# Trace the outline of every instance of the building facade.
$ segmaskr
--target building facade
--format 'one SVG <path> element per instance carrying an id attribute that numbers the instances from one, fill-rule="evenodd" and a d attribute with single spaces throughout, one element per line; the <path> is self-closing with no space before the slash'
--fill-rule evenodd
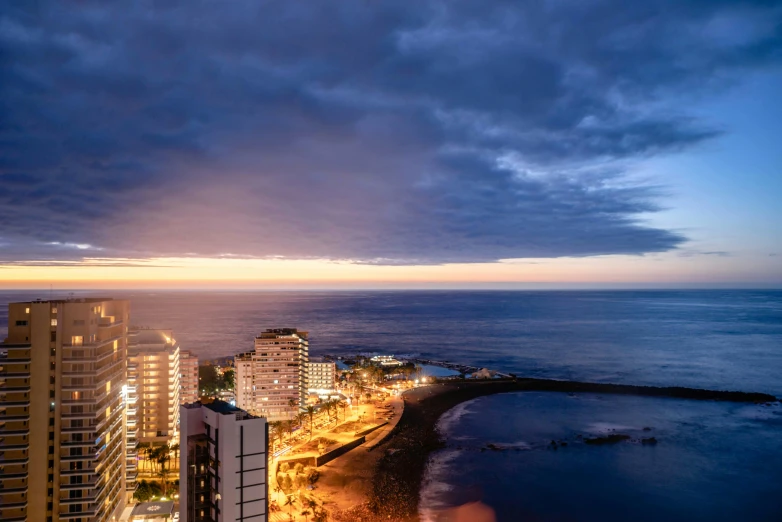
<path id="1" fill-rule="evenodd" d="M 267 455 L 268 441 L 268 426 L 265 418 L 252 416 L 247 412 L 220 400 L 208 404 L 194 403 L 181 406 L 180 498 L 180 522 L 266 522 L 268 511 Z"/>
<path id="2" fill-rule="evenodd" d="M 241 404 L 254 414 L 266 417 L 270 420 L 290 419 L 297 414 L 306 402 L 309 387 L 307 383 L 308 341 L 308 333 L 291 328 L 267 330 L 255 338 L 255 351 L 238 355 L 234 358 L 237 405 Z"/>
<path id="3" fill-rule="evenodd" d="M 171 330 L 142 328 L 133 328 L 129 331 L 128 352 L 128 386 L 135 394 L 137 401 L 134 408 L 128 408 L 128 419 L 134 418 L 137 435 L 135 440 L 153 445 L 163 445 L 176 442 L 178 437 L 180 394 L 180 348 L 175 339 Z"/>
<path id="4" fill-rule="evenodd" d="M 336 363 L 322 358 L 310 358 L 307 365 L 308 371 L 308 387 L 310 393 L 316 393 L 321 394 L 327 392 L 335 391 L 336 381 Z"/>
<path id="5" fill-rule="evenodd" d="M 8 336 L 0 347 L 0 438 L 2 446 L 0 457 L 0 521 L 31 521 L 108 522 L 118 517 L 125 506 L 126 473 L 125 408 L 128 301 L 105 299 L 70 299 L 13 303 L 9 305 Z"/>
<path id="6" fill-rule="evenodd" d="M 186 404 L 193 403 L 198 401 L 200 396 L 199 389 L 199 360 L 193 353 L 185 350 L 180 350 L 180 404 Z"/>
<path id="7" fill-rule="evenodd" d="M 235 387 L 234 392 L 235 394 L 236 406 L 247 411 L 255 411 L 255 398 L 253 380 L 253 358 L 254 352 L 245 352 L 247 353 L 237 354 L 234 359 L 235 379 Z"/>

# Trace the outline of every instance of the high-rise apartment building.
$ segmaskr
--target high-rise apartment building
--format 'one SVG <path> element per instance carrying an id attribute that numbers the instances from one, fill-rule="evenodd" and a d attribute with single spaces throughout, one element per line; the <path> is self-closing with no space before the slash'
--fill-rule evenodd
<path id="1" fill-rule="evenodd" d="M 247 411 L 255 411 L 255 398 L 253 382 L 253 358 L 254 352 L 248 352 L 239 354 L 234 357 L 234 362 L 235 376 L 234 374 L 235 387 L 234 391 L 235 395 L 236 406 Z"/>
<path id="2" fill-rule="evenodd" d="M 312 393 L 322 393 L 334 391 L 336 382 L 336 363 L 322 358 L 310 358 L 307 365 L 308 371 L 308 390 Z"/>
<path id="3" fill-rule="evenodd" d="M 252 414 L 265 416 L 270 420 L 290 419 L 302 408 L 308 395 L 307 374 L 308 350 L 308 333 L 289 328 L 267 330 L 255 338 L 255 351 L 239 355 L 234 358 L 237 404 L 247 408 Z"/>
<path id="4" fill-rule="evenodd" d="M 134 328 L 129 331 L 128 344 L 128 385 L 135 393 L 137 400 L 135 408 L 128 408 L 128 418 L 132 419 L 134 412 L 137 441 L 157 445 L 176 442 L 178 435 L 180 395 L 180 348 L 175 339 L 171 330 L 142 328 Z"/>
<path id="5" fill-rule="evenodd" d="M 200 395 L 199 390 L 199 360 L 193 353 L 185 350 L 180 350 L 180 404 L 186 404 L 193 403 L 199 400 Z"/>
<path id="6" fill-rule="evenodd" d="M 268 510 L 267 457 L 268 439 L 268 426 L 264 418 L 256 417 L 223 401 L 215 401 L 208 404 L 194 403 L 181 405 L 180 498 L 180 522 L 266 522 Z"/>
<path id="7" fill-rule="evenodd" d="M 126 458 L 125 451 L 125 395 L 128 301 L 105 299 L 72 299 L 13 303 L 9 305 L 8 336 L 0 347 L 0 502 L 0 521 L 31 521 L 108 522 L 118 517 L 125 505 Z"/>

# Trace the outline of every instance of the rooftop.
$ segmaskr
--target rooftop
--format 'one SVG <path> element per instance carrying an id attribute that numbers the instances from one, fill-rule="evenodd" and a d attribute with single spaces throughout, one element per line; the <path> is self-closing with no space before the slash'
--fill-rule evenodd
<path id="1" fill-rule="evenodd" d="M 301 331 L 295 328 L 273 328 L 271 329 L 267 329 L 258 336 L 256 336 L 256 339 L 267 338 L 273 338 L 277 336 L 294 336 L 294 335 L 306 338 L 309 332 Z"/>
<path id="2" fill-rule="evenodd" d="M 232 405 L 229 403 L 218 399 L 208 403 L 203 403 L 200 401 L 188 404 L 181 405 L 188 409 L 200 408 L 202 407 L 207 408 L 219 414 L 226 415 L 238 414 L 239 413 L 243 414 L 248 418 L 255 418 L 250 414 L 242 409 Z"/>
<path id="3" fill-rule="evenodd" d="M 174 501 L 158 501 L 156 502 L 144 502 L 137 505 L 133 510 L 131 514 L 131 520 L 149 520 L 173 515 L 174 509 Z"/>
<path id="4" fill-rule="evenodd" d="M 107 297 L 105 298 L 96 297 L 88 298 L 77 298 L 44 299 L 37 299 L 30 301 L 22 301 L 10 303 L 11 304 L 26 304 L 49 303 L 55 304 L 70 303 L 96 303 L 110 301 L 116 301 L 112 298 Z"/>

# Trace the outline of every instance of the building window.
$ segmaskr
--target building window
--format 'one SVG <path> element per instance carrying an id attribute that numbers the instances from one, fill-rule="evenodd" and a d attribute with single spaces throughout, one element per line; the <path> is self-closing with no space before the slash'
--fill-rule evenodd
<path id="1" fill-rule="evenodd" d="M 57 320 L 56 318 L 52 318 L 51 321 L 51 326 L 57 326 Z"/>
<path id="2" fill-rule="evenodd" d="M 28 307 L 26 308 L 25 309 L 25 313 L 28 314 L 30 313 L 30 308 Z"/>
<path id="3" fill-rule="evenodd" d="M 72 336 L 72 340 L 71 342 L 72 346 L 82 346 L 83 344 L 83 336 Z"/>
<path id="4" fill-rule="evenodd" d="M 28 325 L 28 321 L 24 320 L 26 321 L 16 321 L 16 326 L 26 326 Z"/>
<path id="5" fill-rule="evenodd" d="M 51 312 L 53 314 L 57 314 L 58 310 L 56 307 L 52 307 Z"/>

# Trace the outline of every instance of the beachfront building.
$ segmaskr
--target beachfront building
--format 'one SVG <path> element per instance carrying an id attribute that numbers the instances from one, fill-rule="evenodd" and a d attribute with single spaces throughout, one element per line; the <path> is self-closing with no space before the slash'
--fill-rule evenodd
<path id="1" fill-rule="evenodd" d="M 310 393 L 321 394 L 327 393 L 335 390 L 336 384 L 336 363 L 322 358 L 310 358 L 307 365 L 308 383 L 308 390 Z"/>
<path id="2" fill-rule="evenodd" d="M 253 414 L 265 416 L 270 420 L 279 420 L 290 419 L 297 414 L 306 402 L 309 387 L 307 383 L 308 341 L 308 333 L 293 328 L 267 329 L 255 339 L 255 351 L 241 354 L 234 357 L 237 406 L 244 407 Z"/>
<path id="3" fill-rule="evenodd" d="M 373 363 L 378 364 L 384 367 L 391 367 L 402 366 L 404 363 L 394 358 L 393 355 L 378 355 L 380 356 L 375 356 L 370 359 Z"/>
<path id="4" fill-rule="evenodd" d="M 185 404 L 197 402 L 200 396 L 199 389 L 199 375 L 198 371 L 199 365 L 199 360 L 192 352 L 185 350 L 180 350 L 180 403 Z"/>
<path id="5" fill-rule="evenodd" d="M 180 456 L 180 522 L 238 521 L 266 522 L 268 510 L 267 458 L 268 438 L 268 426 L 265 418 L 254 416 L 225 402 L 217 400 L 208 404 L 194 403 L 180 406 L 182 450 Z"/>
<path id="6" fill-rule="evenodd" d="M 134 440 L 156 446 L 177 442 L 178 436 L 180 395 L 180 348 L 170 329 L 133 328 L 129 331 L 128 352 L 128 387 L 135 393 L 136 401 L 135 407 L 129 408 L 127 413 L 137 434 Z M 129 432 L 128 446 L 132 446 Z"/>
<path id="7" fill-rule="evenodd" d="M 0 521 L 39 521 L 108 522 L 118 518 L 126 504 L 125 413 L 125 398 L 128 301 L 96 298 L 9 303 L 8 336 L 0 348 Z"/>

